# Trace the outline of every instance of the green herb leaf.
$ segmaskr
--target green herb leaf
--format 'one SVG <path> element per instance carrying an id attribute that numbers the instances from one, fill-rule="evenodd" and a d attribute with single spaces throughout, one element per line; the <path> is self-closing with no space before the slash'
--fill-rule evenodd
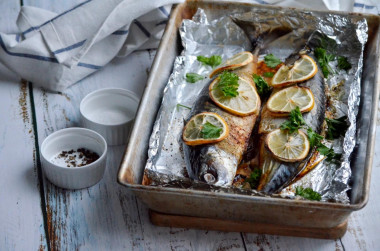
<path id="1" fill-rule="evenodd" d="M 343 56 L 339 56 L 338 59 L 338 68 L 344 70 L 348 71 L 348 70 L 352 68 L 351 64 L 349 63 L 347 58 Z"/>
<path id="2" fill-rule="evenodd" d="M 329 119 L 327 118 L 325 119 L 327 123 L 328 128 L 327 130 L 327 134 L 326 138 L 330 140 L 339 138 L 340 136 L 344 136 L 346 131 L 349 126 L 347 123 L 347 116 L 343 116 L 337 119 Z"/>
<path id="3" fill-rule="evenodd" d="M 288 120 L 281 124 L 280 129 L 283 130 L 287 130 L 291 133 L 292 133 L 298 130 L 301 126 L 305 125 L 305 122 L 300 111 L 299 107 L 298 106 L 290 112 Z"/>
<path id="4" fill-rule="evenodd" d="M 217 55 L 212 55 L 211 57 L 199 56 L 198 55 L 197 60 L 203 64 L 204 65 L 208 65 L 212 67 L 215 67 L 221 64 L 222 60 L 221 56 Z"/>
<path id="5" fill-rule="evenodd" d="M 278 58 L 273 55 L 274 54 L 269 54 L 264 57 L 264 61 L 267 66 L 271 68 L 275 68 L 278 65 L 282 63 L 282 61 Z"/>
<path id="6" fill-rule="evenodd" d="M 201 80 L 205 79 L 205 77 L 196 73 L 186 73 L 186 81 L 190 83 L 194 83 Z"/>
<path id="7" fill-rule="evenodd" d="M 238 82 L 239 78 L 237 74 L 231 72 L 225 71 L 220 75 L 220 77 L 219 81 L 217 84 L 215 88 L 221 91 L 225 97 L 235 97 L 239 95 L 238 91 L 239 84 Z"/>
<path id="8" fill-rule="evenodd" d="M 257 89 L 258 92 L 260 96 L 261 96 L 265 95 L 269 93 L 271 89 L 267 82 L 260 76 L 255 74 L 253 74 L 253 79 L 256 85 Z"/>
<path id="9" fill-rule="evenodd" d="M 320 47 L 329 51 L 329 52 L 333 52 L 336 51 L 337 45 L 336 41 L 333 39 L 324 34 L 321 34 L 321 37 L 318 44 L 319 44 L 319 48 Z"/>
<path id="10" fill-rule="evenodd" d="M 322 155 L 326 156 L 326 160 L 333 163 L 338 164 L 340 163 L 340 160 L 342 156 L 342 154 L 339 154 L 335 153 L 332 147 L 330 148 L 322 144 L 318 144 L 320 145 L 317 148 L 317 149 Z"/>
<path id="11" fill-rule="evenodd" d="M 310 147 L 312 148 L 316 146 L 318 146 L 320 145 L 322 140 L 323 140 L 323 136 L 320 135 L 313 131 L 312 128 L 308 127 L 307 131 L 307 135 L 310 143 Z"/>
<path id="12" fill-rule="evenodd" d="M 269 78 L 274 76 L 274 73 L 272 72 L 264 72 L 263 76 L 266 77 L 268 77 Z"/>
<path id="13" fill-rule="evenodd" d="M 201 137 L 205 139 L 217 138 L 221 135 L 222 129 L 222 128 L 216 126 L 210 123 L 211 122 L 206 122 L 203 126 L 201 130 Z"/>
<path id="14" fill-rule="evenodd" d="M 321 199 L 321 195 L 317 192 L 310 188 L 304 188 L 300 186 L 297 186 L 296 189 L 296 193 L 294 194 L 301 196 L 305 198 L 305 199 L 312 200 L 320 201 Z"/>
<path id="15" fill-rule="evenodd" d="M 257 168 L 254 168 L 249 177 L 245 178 L 247 179 L 244 181 L 249 183 L 251 188 L 254 189 L 258 187 L 261 175 L 262 174 L 261 169 Z"/>
<path id="16" fill-rule="evenodd" d="M 177 112 L 179 109 L 180 108 L 182 108 L 180 107 L 191 110 L 191 108 L 187 106 L 183 105 L 179 103 L 176 105 Z"/>
<path id="17" fill-rule="evenodd" d="M 320 66 L 324 76 L 326 78 L 330 75 L 328 74 L 333 74 L 334 72 L 329 63 L 330 62 L 334 60 L 335 60 L 335 55 L 329 54 L 327 53 L 326 49 L 320 48 L 322 47 L 318 47 L 314 49 L 314 54 Z"/>

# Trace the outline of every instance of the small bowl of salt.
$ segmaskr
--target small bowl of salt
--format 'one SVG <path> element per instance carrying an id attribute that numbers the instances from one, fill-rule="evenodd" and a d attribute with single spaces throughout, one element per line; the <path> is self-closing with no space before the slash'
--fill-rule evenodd
<path id="1" fill-rule="evenodd" d="M 60 130 L 51 134 L 45 139 L 41 145 L 41 155 L 42 167 L 47 178 L 54 184 L 60 187 L 68 189 L 80 189 L 92 186 L 99 182 L 102 178 L 106 167 L 106 162 L 107 144 L 104 138 L 96 132 L 85 128 L 77 128 L 73 127 Z"/>
<path id="2" fill-rule="evenodd" d="M 139 103 L 139 99 L 136 94 L 126 89 L 114 88 L 106 88 L 94 91 L 90 93 L 81 100 L 80 107 L 81 123 L 83 127 L 96 131 L 104 137 L 108 145 L 120 145 L 127 144 L 130 132 Z"/>

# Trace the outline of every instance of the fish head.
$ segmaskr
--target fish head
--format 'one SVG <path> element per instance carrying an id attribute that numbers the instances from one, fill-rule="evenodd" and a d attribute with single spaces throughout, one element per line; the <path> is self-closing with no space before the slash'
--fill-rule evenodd
<path id="1" fill-rule="evenodd" d="M 211 185 L 222 186 L 229 186 L 233 178 L 236 170 L 234 170 L 231 167 L 237 166 L 237 160 L 232 156 L 224 151 L 213 145 L 209 145 L 208 147 L 203 147 L 199 155 L 198 163 L 199 167 L 199 171 L 198 176 L 199 180 L 203 181 Z"/>

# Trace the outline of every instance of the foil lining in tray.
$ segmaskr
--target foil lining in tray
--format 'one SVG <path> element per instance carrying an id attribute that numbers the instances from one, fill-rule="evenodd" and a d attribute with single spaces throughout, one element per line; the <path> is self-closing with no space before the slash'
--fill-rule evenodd
<path id="1" fill-rule="evenodd" d="M 191 111 L 185 107 L 192 107 L 203 87 L 211 82 L 209 78 L 193 83 L 187 83 L 185 77 L 186 73 L 191 72 L 206 76 L 210 74 L 213 68 L 201 64 L 197 59 L 198 55 L 210 56 L 215 55 L 221 55 L 224 60 L 239 52 L 253 50 L 258 46 L 262 46 L 261 55 L 272 53 L 284 60 L 297 49 L 305 45 L 313 48 L 313 40 L 322 34 L 336 42 L 336 53 L 347 58 L 352 65 L 350 71 L 340 71 L 325 79 L 329 107 L 326 111 L 334 117 L 347 116 L 350 125 L 344 137 L 328 142 L 335 152 L 342 153 L 341 163 L 335 164 L 324 160 L 303 177 L 281 191 L 278 196 L 290 198 L 299 198 L 295 193 L 295 188 L 299 186 L 311 188 L 322 195 L 322 201 L 334 201 L 344 203 L 349 203 L 347 192 L 351 175 L 350 162 L 350 156 L 356 144 L 356 120 L 360 99 L 360 88 L 364 47 L 367 40 L 367 24 L 364 18 L 335 14 L 329 14 L 253 7 L 251 12 L 243 13 L 236 13 L 231 16 L 226 16 L 213 20 L 208 20 L 207 15 L 202 9 L 198 10 L 192 20 L 184 20 L 179 30 L 184 48 L 180 56 L 175 59 L 173 71 L 165 88 L 162 102 L 149 143 L 148 160 L 145 169 L 145 181 L 149 180 L 149 185 L 170 186 L 197 189 L 210 189 L 214 191 L 223 191 L 247 194 L 259 194 L 255 191 L 249 191 L 242 189 L 208 186 L 190 179 L 186 169 L 181 139 L 184 122 Z M 270 35 L 278 30 L 292 30 L 288 40 L 274 50 L 265 50 L 265 44 L 271 39 Z M 336 71 L 336 63 L 330 66 Z"/>

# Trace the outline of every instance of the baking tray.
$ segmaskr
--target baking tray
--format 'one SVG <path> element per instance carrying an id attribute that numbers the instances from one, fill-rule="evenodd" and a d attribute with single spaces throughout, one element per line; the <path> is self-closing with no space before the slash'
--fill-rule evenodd
<path id="1" fill-rule="evenodd" d="M 338 229 L 340 234 L 330 235 L 335 239 L 345 233 L 348 216 L 354 211 L 363 208 L 368 201 L 370 180 L 375 139 L 376 118 L 380 77 L 379 51 L 380 41 L 380 20 L 378 16 L 353 13 L 335 12 L 321 12 L 343 15 L 361 16 L 367 19 L 369 28 L 369 37 L 365 48 L 361 98 L 357 123 L 357 144 L 351 157 L 352 175 L 351 189 L 349 193 L 351 204 L 346 204 L 252 196 L 185 189 L 148 186 L 141 185 L 144 170 L 147 159 L 148 143 L 156 116 L 162 101 L 163 91 L 171 74 L 174 61 L 182 50 L 178 29 L 183 19 L 191 19 L 198 8 L 203 8 L 210 19 L 230 14 L 249 11 L 254 7 L 260 7 L 260 5 L 229 2 L 199 1 L 188 1 L 182 4 L 174 6 L 163 37 L 156 55 L 139 108 L 129 142 L 119 170 L 118 181 L 134 192 L 154 213 L 152 222 L 160 225 L 177 226 L 170 220 L 165 221 L 163 217 L 171 216 L 176 217 L 191 217 L 198 220 L 207 218 L 214 221 L 240 222 L 272 226 L 280 226 L 279 231 L 261 232 L 275 234 L 287 234 L 280 230 L 285 227 L 298 230 L 306 229 Z M 217 230 L 246 231 L 238 228 L 229 229 L 228 224 L 224 227 Z M 287 8 L 271 6 L 264 7 L 281 11 Z M 211 225 L 205 223 L 201 228 L 212 229 Z M 322 235 L 316 235 L 310 237 L 330 238 Z M 293 234 L 299 236 L 310 236 L 306 234 Z M 198 227 L 190 224 L 189 227 Z"/>

